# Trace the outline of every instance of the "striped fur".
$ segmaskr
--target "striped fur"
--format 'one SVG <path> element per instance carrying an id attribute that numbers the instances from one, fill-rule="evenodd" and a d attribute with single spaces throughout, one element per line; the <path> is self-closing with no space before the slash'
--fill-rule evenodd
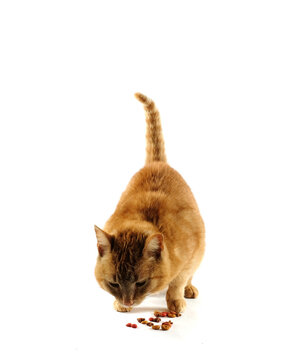
<path id="1" fill-rule="evenodd" d="M 165 149 L 163 136 L 162 131 L 160 116 L 159 112 L 154 103 L 151 99 L 140 93 L 136 93 L 135 96 L 140 102 L 144 104 L 144 108 L 145 110 L 147 127 L 146 134 L 146 164 L 156 161 L 160 161 L 165 162 L 167 161 L 165 153 Z"/>

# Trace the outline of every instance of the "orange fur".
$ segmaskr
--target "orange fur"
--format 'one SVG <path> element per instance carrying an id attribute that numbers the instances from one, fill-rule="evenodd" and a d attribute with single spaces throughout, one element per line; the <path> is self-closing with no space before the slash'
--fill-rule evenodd
<path id="1" fill-rule="evenodd" d="M 139 93 L 135 95 L 143 104 L 146 112 L 147 130 L 147 148 L 146 165 L 138 172 L 132 178 L 120 199 L 115 211 L 105 225 L 104 230 L 95 227 L 98 243 L 99 254 L 95 271 L 96 278 L 101 287 L 117 298 L 114 304 L 117 311 L 129 311 L 131 307 L 140 303 L 148 294 L 156 292 L 168 287 L 166 298 L 168 309 L 179 312 L 184 311 L 186 304 L 184 297 L 196 297 L 198 293 L 197 289 L 191 284 L 191 280 L 203 257 L 205 245 L 205 233 L 204 224 L 194 197 L 189 187 L 179 173 L 167 164 L 159 114 L 153 102 L 145 96 Z"/>

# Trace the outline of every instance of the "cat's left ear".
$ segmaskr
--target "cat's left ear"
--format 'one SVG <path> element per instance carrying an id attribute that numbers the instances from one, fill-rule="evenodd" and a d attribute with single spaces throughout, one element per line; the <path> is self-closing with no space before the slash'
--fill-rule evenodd
<path id="1" fill-rule="evenodd" d="M 164 238 L 162 234 L 161 233 L 157 233 L 150 236 L 146 239 L 146 241 L 144 249 L 144 254 L 148 256 L 149 257 L 154 257 L 155 259 L 159 259 L 161 255 L 161 253 L 164 248 L 164 243 L 163 245 Z"/>
<path id="2" fill-rule="evenodd" d="M 106 252 L 110 251 L 111 247 L 111 236 L 101 229 L 95 225 L 94 224 L 94 229 L 96 233 L 97 243 L 98 250 L 101 257 L 105 255 Z"/>

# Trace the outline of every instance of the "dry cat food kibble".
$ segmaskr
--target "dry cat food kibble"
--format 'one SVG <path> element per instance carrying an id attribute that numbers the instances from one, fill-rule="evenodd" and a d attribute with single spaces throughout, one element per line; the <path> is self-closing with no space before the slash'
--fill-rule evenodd
<path id="1" fill-rule="evenodd" d="M 181 315 L 181 314 L 174 311 L 164 312 L 155 311 L 154 314 L 157 318 L 162 317 L 171 317 L 169 318 L 180 317 Z"/>
<path id="2" fill-rule="evenodd" d="M 149 320 L 155 322 L 157 322 L 157 323 L 161 321 L 162 320 L 158 317 L 154 318 L 150 318 Z M 150 319 L 151 319 L 152 320 L 150 320 Z"/>
<path id="3" fill-rule="evenodd" d="M 160 326 L 158 325 L 153 325 L 152 328 L 154 330 L 159 330 L 160 328 Z"/>
<path id="4" fill-rule="evenodd" d="M 174 324 L 173 323 L 170 319 L 169 321 L 162 323 L 165 324 L 169 324 L 170 326 Z"/>
<path id="5" fill-rule="evenodd" d="M 154 314 L 155 317 L 160 317 L 161 313 L 162 312 L 155 311 Z"/>
<path id="6" fill-rule="evenodd" d="M 170 318 L 175 318 L 176 316 L 176 315 L 172 313 L 168 313 L 167 317 L 168 316 Z"/>
<path id="7" fill-rule="evenodd" d="M 171 311 L 167 313 L 170 314 L 177 316 L 175 317 L 180 317 L 181 315 L 181 313 L 178 313 L 174 311 Z"/>
<path id="8" fill-rule="evenodd" d="M 164 329 L 165 331 L 170 329 L 171 327 L 171 325 L 163 323 L 161 327 L 163 331 Z"/>
<path id="9" fill-rule="evenodd" d="M 170 321 L 162 323 L 162 330 L 166 330 L 165 331 L 170 329 L 173 323 Z"/>
<path id="10" fill-rule="evenodd" d="M 160 330 L 166 331 L 170 329 L 174 323 L 170 320 L 168 321 L 164 321 L 161 325 L 153 324 L 161 322 L 161 317 L 165 317 L 174 318 L 181 316 L 181 314 L 174 311 L 170 311 L 166 312 L 155 311 L 154 314 L 155 317 L 150 317 L 148 322 L 145 318 L 137 318 L 137 321 L 142 324 L 152 328 L 154 330 Z M 137 328 L 137 326 L 138 325 L 129 323 L 125 325 L 128 327 Z"/>
<path id="11" fill-rule="evenodd" d="M 128 327 L 137 328 L 137 326 L 138 325 L 129 323 L 125 325 Z"/>

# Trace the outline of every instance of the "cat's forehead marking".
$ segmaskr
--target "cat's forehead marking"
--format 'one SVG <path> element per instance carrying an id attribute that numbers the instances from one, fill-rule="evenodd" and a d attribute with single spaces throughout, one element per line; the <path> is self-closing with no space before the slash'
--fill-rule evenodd
<path id="1" fill-rule="evenodd" d="M 136 281 L 138 277 L 136 266 L 139 262 L 142 257 L 144 247 L 146 238 L 145 235 L 136 233 L 128 232 L 118 234 L 115 238 L 113 247 L 112 252 L 112 257 L 113 261 L 116 271 L 116 276 L 120 281 L 131 282 Z"/>

